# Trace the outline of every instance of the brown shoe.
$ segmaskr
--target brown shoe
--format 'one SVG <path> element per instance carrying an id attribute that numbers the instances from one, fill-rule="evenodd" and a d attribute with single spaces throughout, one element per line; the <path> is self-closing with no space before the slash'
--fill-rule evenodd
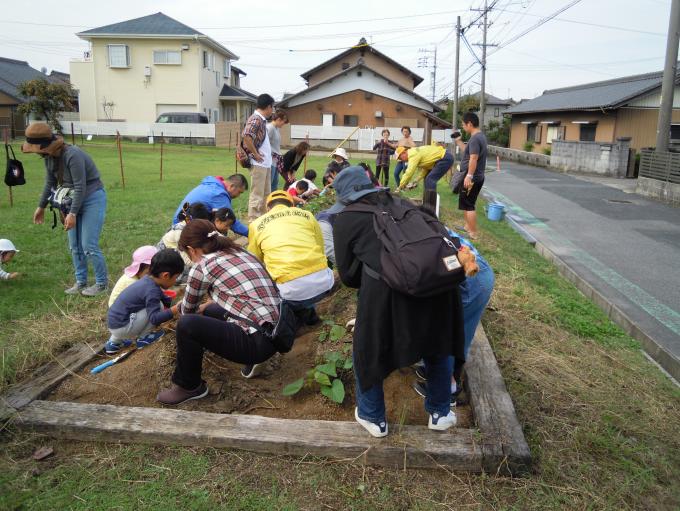
<path id="1" fill-rule="evenodd" d="M 187 390 L 175 384 L 174 384 L 168 389 L 161 391 L 157 396 L 157 401 L 163 404 L 170 405 L 177 405 L 189 400 L 193 400 L 200 399 L 208 395 L 208 388 L 205 381 L 201 381 L 201 384 L 193 390 Z"/>

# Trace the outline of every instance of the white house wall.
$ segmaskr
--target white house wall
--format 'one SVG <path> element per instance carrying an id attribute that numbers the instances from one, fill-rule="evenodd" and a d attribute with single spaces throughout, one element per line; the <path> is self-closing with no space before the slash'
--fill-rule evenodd
<path id="1" fill-rule="evenodd" d="M 433 108 L 428 102 L 418 99 L 400 89 L 398 85 L 391 83 L 367 69 L 361 69 L 362 75 L 357 77 L 357 70 L 353 70 L 322 85 L 310 91 L 305 91 L 298 96 L 287 101 L 288 107 L 294 107 L 359 89 L 368 92 L 391 99 L 395 101 L 432 112 Z"/>
<path id="2" fill-rule="evenodd" d="M 625 106 L 636 108 L 659 108 L 661 101 L 661 90 L 660 88 L 646 95 L 636 99 Z M 673 108 L 680 108 L 680 86 L 676 86 L 674 90 Z"/>

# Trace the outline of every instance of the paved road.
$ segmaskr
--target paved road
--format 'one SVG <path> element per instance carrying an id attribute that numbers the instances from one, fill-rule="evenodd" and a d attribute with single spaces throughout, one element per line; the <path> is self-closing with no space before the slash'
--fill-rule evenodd
<path id="1" fill-rule="evenodd" d="M 680 210 L 597 182 L 522 164 L 502 162 L 502 171 L 487 174 L 485 189 L 510 208 L 510 213 L 521 222 L 528 231 L 624 313 L 659 346 L 645 345 L 646 351 L 676 378 L 680 380 Z"/>

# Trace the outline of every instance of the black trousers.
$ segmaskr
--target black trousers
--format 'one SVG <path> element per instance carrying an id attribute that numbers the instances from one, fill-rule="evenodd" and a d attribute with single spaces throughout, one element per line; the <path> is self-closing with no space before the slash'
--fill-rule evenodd
<path id="1" fill-rule="evenodd" d="M 276 351 L 271 341 L 258 332 L 250 334 L 234 323 L 228 322 L 224 319 L 225 310 L 216 304 L 212 304 L 204 310 L 204 315 L 194 314 L 181 315 L 176 329 L 177 345 L 176 367 L 172 379 L 174 383 L 185 389 L 192 390 L 199 386 L 201 382 L 203 351 L 208 350 L 228 360 L 241 364 L 254 364 L 263 362 L 270 358 Z"/>
<path id="2" fill-rule="evenodd" d="M 375 176 L 378 181 L 382 183 L 385 187 L 389 185 L 389 164 L 387 165 L 382 165 L 376 166 Z M 383 178 L 381 182 L 380 176 L 382 171 Z"/>

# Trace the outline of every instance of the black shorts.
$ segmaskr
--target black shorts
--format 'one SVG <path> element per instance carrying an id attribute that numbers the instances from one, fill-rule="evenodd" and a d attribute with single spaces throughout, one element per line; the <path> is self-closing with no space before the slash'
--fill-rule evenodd
<path id="1" fill-rule="evenodd" d="M 479 182 L 474 182 L 472 188 L 468 191 L 462 187 L 459 196 L 459 202 L 458 209 L 464 211 L 475 211 L 476 201 L 484 183 L 484 179 Z"/>

